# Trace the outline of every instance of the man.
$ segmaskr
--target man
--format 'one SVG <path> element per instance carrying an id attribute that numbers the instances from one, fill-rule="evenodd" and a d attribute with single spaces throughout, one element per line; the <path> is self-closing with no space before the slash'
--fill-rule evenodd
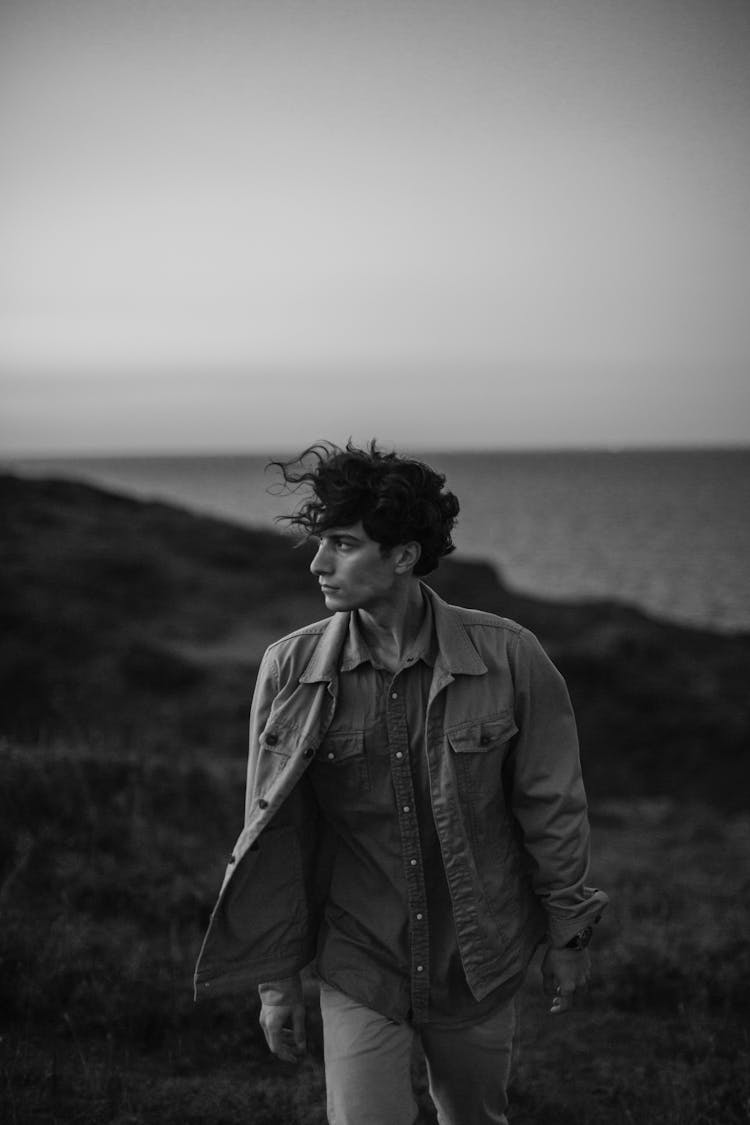
<path id="1" fill-rule="evenodd" d="M 311 491 L 291 522 L 318 546 L 311 567 L 331 616 L 270 645 L 261 663 L 251 713 L 245 826 L 234 849 L 196 970 L 196 994 L 259 984 L 262 1026 L 272 1053 L 291 1062 L 305 1049 L 305 1010 L 299 972 L 313 961 L 320 983 L 329 1120 L 336 1125 L 413 1125 L 418 1113 L 409 1077 L 413 1036 L 420 1036 L 440 1125 L 485 1125 L 506 1121 L 506 1092 L 514 1027 L 514 1000 L 536 946 L 547 940 L 542 970 L 554 1013 L 563 1012 L 590 975 L 588 942 L 607 896 L 587 886 L 588 828 L 574 720 L 564 682 L 531 633 L 505 618 L 448 605 L 421 581 L 453 547 L 451 533 L 459 507 L 440 474 L 418 461 L 349 445 L 313 447 L 301 456 L 299 471 L 278 462 L 287 484 Z"/>

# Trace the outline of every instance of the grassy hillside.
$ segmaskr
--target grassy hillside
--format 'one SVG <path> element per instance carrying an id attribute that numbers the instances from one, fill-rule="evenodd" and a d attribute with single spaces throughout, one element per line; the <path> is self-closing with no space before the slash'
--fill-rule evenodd
<path id="1" fill-rule="evenodd" d="M 10 640 L 0 653 L 0 731 L 27 743 L 63 738 L 81 745 L 101 741 L 120 751 L 244 755 L 247 709 L 258 663 L 267 642 L 326 613 L 308 570 L 309 549 L 295 550 L 289 538 L 196 516 L 163 504 L 144 503 L 71 482 L 26 481 L 0 476 L 3 564 L 0 580 L 0 628 Z M 447 599 L 505 614 L 536 631 L 568 680 L 579 724 L 587 784 L 591 797 L 605 799 L 660 795 L 709 800 L 728 810 L 745 806 L 746 752 L 750 742 L 749 635 L 727 637 L 660 623 L 618 603 L 551 603 L 518 596 L 503 586 L 492 567 L 447 560 L 429 581 Z"/>
<path id="2" fill-rule="evenodd" d="M 312 1014 L 312 1054 L 298 1070 L 270 1059 L 257 1026 L 257 1003 L 251 995 L 194 1006 L 190 984 L 194 959 L 242 814 L 246 718 L 257 661 L 268 640 L 322 613 L 303 555 L 282 538 L 199 518 L 161 504 L 143 504 L 80 485 L 0 478 L 2 533 L 0 700 L 0 1119 L 21 1123 L 319 1123 L 324 1121 L 319 1025 Z M 739 1125 L 750 1113 L 748 1068 L 750 816 L 746 813 L 749 641 L 666 627 L 617 605 L 555 606 L 512 596 L 488 568 L 454 564 L 433 584 L 455 600 L 507 613 L 538 632 L 567 676 L 579 718 L 593 812 L 594 879 L 614 900 L 596 938 L 597 975 L 586 1005 L 561 1020 L 546 1016 L 536 972 L 525 985 L 513 1089 L 514 1125 L 648 1123 Z M 424 1098 L 424 1121 L 434 1120 Z"/>

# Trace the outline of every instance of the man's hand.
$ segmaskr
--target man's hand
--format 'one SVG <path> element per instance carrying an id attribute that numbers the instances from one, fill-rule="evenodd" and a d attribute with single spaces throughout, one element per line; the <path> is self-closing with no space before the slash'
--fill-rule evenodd
<path id="1" fill-rule="evenodd" d="M 299 976 L 264 983 L 259 986 L 259 993 L 262 1007 L 259 1021 L 269 1047 L 272 1053 L 285 1062 L 298 1062 L 306 1050 L 305 1020 L 306 1016 L 302 986 Z"/>
<path id="2" fill-rule="evenodd" d="M 552 1014 L 562 1013 L 570 1008 L 576 989 L 584 988 L 588 983 L 591 971 L 591 964 L 588 950 L 572 950 L 564 948 L 556 948 L 549 946 L 542 962 L 543 987 L 546 996 L 553 998 L 550 1010 Z"/>
<path id="3" fill-rule="evenodd" d="M 306 1051 L 305 1016 L 306 1016 L 304 1003 L 296 1003 L 292 1005 L 263 1005 L 261 1009 L 260 1024 L 271 1052 L 283 1061 L 293 1063 L 299 1061 Z"/>

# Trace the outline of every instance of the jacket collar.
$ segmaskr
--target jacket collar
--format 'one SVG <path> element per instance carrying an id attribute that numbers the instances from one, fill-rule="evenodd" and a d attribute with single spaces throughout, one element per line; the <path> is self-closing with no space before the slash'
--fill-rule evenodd
<path id="1" fill-rule="evenodd" d="M 436 664 L 450 674 L 479 675 L 486 673 L 487 668 L 471 642 L 456 609 L 444 601 L 428 586 L 422 582 L 421 587 L 424 595 L 431 604 L 437 642 L 437 657 Z M 300 683 L 332 682 L 338 675 L 342 649 L 349 634 L 350 611 L 335 613 L 330 619 L 300 679 Z"/>

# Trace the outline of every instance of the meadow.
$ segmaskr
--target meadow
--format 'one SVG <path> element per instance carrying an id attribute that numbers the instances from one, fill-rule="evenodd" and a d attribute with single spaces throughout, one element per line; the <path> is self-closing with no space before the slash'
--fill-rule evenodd
<path id="1" fill-rule="evenodd" d="M 325 1121 L 319 1018 L 310 974 L 310 1055 L 296 1068 L 270 1058 L 257 1023 L 258 1005 L 252 994 L 193 1004 L 191 977 L 196 955 L 242 815 L 246 718 L 257 661 L 270 638 L 321 613 L 301 556 L 282 538 L 72 484 L 0 480 L 6 560 L 0 582 L 0 623 L 5 639 L 0 670 L 0 1118 L 10 1123 L 319 1125 Z M 591 802 L 594 883 L 607 889 L 613 902 L 595 936 L 595 976 L 587 998 L 565 1017 L 549 1016 L 535 968 L 524 986 L 510 1099 L 513 1125 L 737 1125 L 750 1119 L 750 815 L 746 806 L 750 641 L 667 627 L 617 605 L 558 606 L 513 597 L 486 567 L 455 564 L 434 585 L 456 600 L 506 612 L 537 630 L 567 676 L 577 709 Z M 434 1121 L 418 1056 L 413 1066 L 425 1123 Z"/>

